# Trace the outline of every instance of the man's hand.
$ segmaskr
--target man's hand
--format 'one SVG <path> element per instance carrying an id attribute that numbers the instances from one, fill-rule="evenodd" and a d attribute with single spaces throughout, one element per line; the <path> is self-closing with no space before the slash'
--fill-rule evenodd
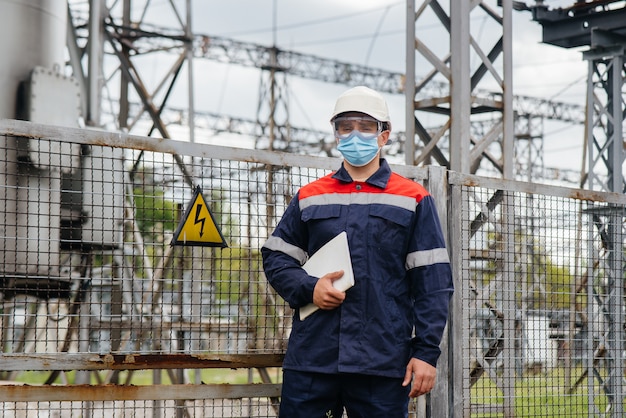
<path id="1" fill-rule="evenodd" d="M 430 392 L 434 386 L 436 377 L 436 368 L 429 364 L 421 360 L 412 357 L 407 366 L 405 376 L 402 386 L 408 386 L 412 381 L 412 385 L 409 397 L 414 398 Z"/>
<path id="2" fill-rule="evenodd" d="M 333 287 L 333 282 L 343 276 L 344 272 L 341 270 L 339 271 L 329 273 L 321 277 L 316 283 L 313 294 L 313 303 L 321 309 L 326 310 L 337 308 L 342 303 L 345 298 L 345 292 L 338 290 Z"/>

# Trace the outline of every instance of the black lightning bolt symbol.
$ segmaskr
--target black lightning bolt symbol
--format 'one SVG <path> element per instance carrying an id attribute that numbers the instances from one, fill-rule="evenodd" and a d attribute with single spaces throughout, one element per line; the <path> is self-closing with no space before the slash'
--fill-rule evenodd
<path id="1" fill-rule="evenodd" d="M 201 238 L 202 236 L 206 218 L 199 218 L 201 210 L 203 205 L 199 203 L 196 207 L 196 211 L 194 224 L 196 224 L 201 223 L 200 236 Z"/>

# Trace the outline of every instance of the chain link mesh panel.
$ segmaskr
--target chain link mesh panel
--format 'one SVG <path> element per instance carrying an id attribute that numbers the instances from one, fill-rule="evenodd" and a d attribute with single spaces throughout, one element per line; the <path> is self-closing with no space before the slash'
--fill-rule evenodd
<path id="1" fill-rule="evenodd" d="M 456 289 L 462 295 L 464 336 L 462 345 L 463 359 L 464 416 L 536 416 L 565 417 L 616 416 L 613 411 L 622 407 L 616 393 L 622 393 L 623 343 L 623 234 L 624 207 L 569 197 L 483 187 L 462 187 L 461 225 L 463 240 L 461 251 L 463 289 Z"/>

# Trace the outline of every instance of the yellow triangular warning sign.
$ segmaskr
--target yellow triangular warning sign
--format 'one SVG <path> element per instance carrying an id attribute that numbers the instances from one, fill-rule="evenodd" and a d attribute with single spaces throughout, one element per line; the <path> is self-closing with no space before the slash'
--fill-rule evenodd
<path id="1" fill-rule="evenodd" d="M 197 186 L 193 197 L 190 204 L 187 208 L 183 217 L 176 231 L 170 245 L 199 246 L 221 247 L 224 248 L 228 246 L 202 194 L 200 187 Z"/>

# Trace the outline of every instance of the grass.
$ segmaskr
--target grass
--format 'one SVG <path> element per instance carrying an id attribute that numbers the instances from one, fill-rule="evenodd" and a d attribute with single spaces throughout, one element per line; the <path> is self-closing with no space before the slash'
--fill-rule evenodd
<path id="1" fill-rule="evenodd" d="M 589 409 L 587 387 L 587 381 L 569 394 L 567 381 L 563 369 L 555 369 L 548 373 L 535 375 L 529 374 L 516 379 L 514 391 L 514 408 L 516 417 L 562 417 L 572 418 L 589 416 Z M 483 376 L 472 388 L 470 392 L 472 404 L 495 404 L 500 405 L 504 404 L 504 393 L 489 377 Z M 596 391 L 593 396 L 597 407 L 602 411 L 606 406 L 606 398 L 601 391 Z M 472 418 L 488 418 L 503 417 L 503 414 L 492 413 L 472 414 Z M 572 376 L 579 376 L 582 370 L 578 369 L 572 369 Z"/>

